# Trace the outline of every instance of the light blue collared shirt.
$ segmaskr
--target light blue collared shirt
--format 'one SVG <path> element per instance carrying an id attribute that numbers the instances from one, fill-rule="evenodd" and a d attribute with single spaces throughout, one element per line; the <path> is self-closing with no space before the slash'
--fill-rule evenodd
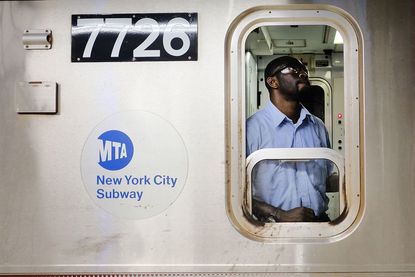
<path id="1" fill-rule="evenodd" d="M 252 190 L 254 198 L 284 210 L 289 210 L 298 207 L 307 207 L 313 209 L 317 216 L 321 214 L 327 210 L 328 199 L 326 195 L 326 180 L 331 170 L 331 163 L 324 160 L 315 160 L 300 162 L 296 162 L 272 160 L 263 160 L 254 167 L 252 174 Z M 248 156 L 257 150 L 265 148 L 290 148 L 323 147 L 330 148 L 330 144 L 327 130 L 321 120 L 310 113 L 306 108 L 302 107 L 299 120 L 295 123 L 269 102 L 266 106 L 248 119 L 246 125 L 246 155 Z"/>

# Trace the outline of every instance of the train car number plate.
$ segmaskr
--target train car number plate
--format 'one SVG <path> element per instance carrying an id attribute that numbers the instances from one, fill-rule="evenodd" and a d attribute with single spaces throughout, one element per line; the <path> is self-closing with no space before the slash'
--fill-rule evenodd
<path id="1" fill-rule="evenodd" d="M 197 13 L 171 13 L 137 14 L 109 14 L 108 15 L 84 14 L 72 15 L 72 37 L 71 58 L 72 62 L 105 62 L 150 61 L 182 61 L 197 60 L 198 56 L 197 47 Z"/>

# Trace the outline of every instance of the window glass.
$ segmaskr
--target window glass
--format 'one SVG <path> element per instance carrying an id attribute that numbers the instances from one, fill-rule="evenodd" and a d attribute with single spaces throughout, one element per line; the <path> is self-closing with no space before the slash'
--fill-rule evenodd
<path id="1" fill-rule="evenodd" d="M 246 110 L 245 114 L 247 118 L 265 106 L 269 100 L 269 94 L 265 84 L 264 71 L 268 63 L 275 58 L 287 55 L 298 59 L 307 66 L 309 73 L 309 78 L 312 86 L 311 90 L 301 95 L 304 106 L 313 114 L 323 120 L 332 138 L 332 148 L 344 154 L 343 140 L 344 136 L 344 85 L 343 80 L 344 76 L 343 57 L 343 41 L 335 41 L 336 34 L 341 35 L 335 28 L 325 25 L 292 25 L 288 26 L 263 26 L 254 30 L 249 34 L 245 43 L 246 51 Z"/>
<path id="2" fill-rule="evenodd" d="M 337 30 L 327 25 L 288 25 L 286 26 L 262 26 L 255 29 L 248 35 L 245 44 L 245 60 L 246 146 L 246 157 L 258 150 L 266 148 L 330 148 L 343 155 L 345 149 L 343 141 L 344 136 L 343 47 L 335 41 Z M 340 214 L 340 198 L 345 196 L 339 194 L 338 171 L 332 162 L 325 160 L 293 161 L 275 160 L 264 160 L 257 163 L 251 174 L 252 209 L 259 206 L 254 203 L 262 203 L 272 209 L 287 213 L 292 212 L 294 208 L 313 209 L 315 216 L 313 222 L 335 220 Z M 253 209 L 254 219 L 269 220 L 273 216 L 257 217 Z M 299 104 L 296 109 L 288 109 L 286 105 Z M 272 77 L 276 83 L 275 88 L 269 82 Z M 299 217 L 295 217 L 300 221 L 308 221 Z"/>
<path id="3" fill-rule="evenodd" d="M 262 222 L 281 222 L 294 220 L 294 217 L 288 219 L 284 212 L 299 207 L 304 207 L 303 211 L 298 211 L 295 216 L 298 221 L 326 222 L 335 220 L 340 214 L 339 183 L 339 169 L 332 161 L 324 159 L 294 160 L 289 160 L 263 159 L 257 163 L 252 170 L 250 179 L 251 193 L 251 205 L 250 209 L 254 218 Z M 266 212 L 271 209 L 270 213 Z"/>

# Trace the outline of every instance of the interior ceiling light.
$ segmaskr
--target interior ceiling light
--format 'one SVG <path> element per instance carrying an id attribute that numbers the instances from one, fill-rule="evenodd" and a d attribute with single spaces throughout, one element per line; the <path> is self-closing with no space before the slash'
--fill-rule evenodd
<path id="1" fill-rule="evenodd" d="M 334 44 L 343 44 L 343 39 L 339 32 L 337 30 L 335 36 L 334 40 Z"/>

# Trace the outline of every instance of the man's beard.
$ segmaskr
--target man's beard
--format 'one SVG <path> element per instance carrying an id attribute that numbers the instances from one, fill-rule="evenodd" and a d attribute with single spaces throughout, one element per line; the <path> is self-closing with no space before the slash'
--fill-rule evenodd
<path id="1" fill-rule="evenodd" d="M 311 88 L 311 85 L 309 81 L 303 81 L 301 80 L 296 83 L 297 91 L 297 93 L 301 96 L 302 94 L 306 94 L 310 92 Z M 305 84 L 301 86 L 300 86 L 301 84 Z"/>
<path id="2" fill-rule="evenodd" d="M 280 86 L 280 90 L 285 99 L 291 101 L 299 101 L 301 100 L 303 95 L 308 93 L 311 90 L 310 83 L 307 81 L 300 80 L 296 82 L 295 86 L 290 87 L 292 88 L 287 88 L 286 86 L 282 85 Z M 305 84 L 303 85 L 300 84 Z"/>

